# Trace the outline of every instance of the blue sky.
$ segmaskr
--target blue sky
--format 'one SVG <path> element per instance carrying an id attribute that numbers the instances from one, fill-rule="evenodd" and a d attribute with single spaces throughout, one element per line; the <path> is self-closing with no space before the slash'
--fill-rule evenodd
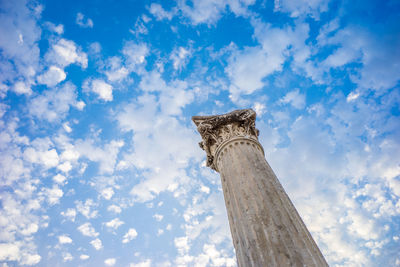
<path id="1" fill-rule="evenodd" d="M 0 5 L 0 258 L 1 266 L 236 266 L 236 262 L 218 173 L 205 167 L 205 153 L 197 145 L 201 139 L 190 119 L 194 115 L 219 114 L 242 108 L 253 108 L 257 113 L 256 125 L 268 160 L 331 266 L 400 266 L 400 125 L 399 121 L 400 41 L 400 5 L 398 1 L 269 0 L 115 1 L 2 1 Z"/>

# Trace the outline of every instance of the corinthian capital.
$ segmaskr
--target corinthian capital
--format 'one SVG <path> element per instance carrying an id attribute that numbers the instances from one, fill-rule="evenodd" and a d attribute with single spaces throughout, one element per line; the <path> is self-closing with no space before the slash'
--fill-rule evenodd
<path id="1" fill-rule="evenodd" d="M 219 146 L 234 138 L 240 137 L 245 138 L 252 139 L 257 141 L 259 132 L 255 127 L 256 112 L 251 109 L 245 109 L 241 110 L 236 110 L 226 114 L 209 116 L 193 116 L 192 119 L 196 126 L 203 140 L 199 144 L 202 149 L 207 153 L 207 165 L 213 169 L 216 170 L 215 154 Z"/>

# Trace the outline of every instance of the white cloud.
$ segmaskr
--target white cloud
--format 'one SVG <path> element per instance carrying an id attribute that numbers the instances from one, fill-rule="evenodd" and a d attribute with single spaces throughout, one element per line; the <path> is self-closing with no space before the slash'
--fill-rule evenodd
<path id="1" fill-rule="evenodd" d="M 46 22 L 45 24 L 47 28 L 51 31 L 60 35 L 64 33 L 64 26 L 62 24 L 56 25 L 55 24 L 50 22 Z"/>
<path id="2" fill-rule="evenodd" d="M 72 169 L 72 166 L 70 162 L 68 161 L 65 162 L 57 166 L 57 169 L 61 170 L 62 172 L 67 173 Z"/>
<path id="3" fill-rule="evenodd" d="M 87 222 L 79 226 L 78 229 L 84 236 L 95 237 L 96 237 L 100 234 L 99 233 L 95 231 L 96 230 L 92 227 L 91 223 Z"/>
<path id="4" fill-rule="evenodd" d="M 42 94 L 35 97 L 29 103 L 28 107 L 30 114 L 39 119 L 46 120 L 50 122 L 55 122 L 60 120 L 66 117 L 68 113 L 71 106 L 75 106 L 77 104 L 76 93 L 76 87 L 72 83 L 68 82 L 61 87 L 56 88 L 45 91 Z"/>
<path id="5" fill-rule="evenodd" d="M 304 35 L 308 32 L 308 28 L 305 28 L 301 25 L 293 29 L 289 27 L 283 28 L 274 28 L 267 24 L 265 24 L 259 20 L 255 19 L 251 21 L 254 28 L 256 38 L 260 45 L 252 47 L 246 47 L 242 50 L 234 50 L 230 56 L 228 62 L 228 66 L 224 69 L 230 79 L 230 85 L 229 90 L 233 101 L 237 100 L 240 94 L 250 94 L 257 90 L 262 88 L 267 85 L 264 79 L 275 72 L 282 70 L 284 62 L 289 54 L 290 50 L 296 51 L 297 47 L 301 43 L 299 36 L 305 39 Z"/>
<path id="6" fill-rule="evenodd" d="M 80 201 L 77 201 L 75 202 L 77 211 L 79 212 L 88 219 L 97 217 L 98 211 L 94 209 L 98 205 L 91 199 L 87 199 L 84 203 Z"/>
<path id="7" fill-rule="evenodd" d="M 60 235 L 62 236 L 58 236 L 59 243 L 62 244 L 68 244 L 72 243 L 72 239 L 67 235 Z"/>
<path id="8" fill-rule="evenodd" d="M 142 44 L 138 44 L 131 41 L 127 41 L 129 42 L 126 42 L 123 48 L 122 52 L 125 57 L 125 62 L 126 68 L 127 68 L 131 71 L 141 71 L 141 67 L 145 66 L 146 61 L 146 57 L 148 56 L 150 51 L 147 45 L 143 43 Z"/>
<path id="9" fill-rule="evenodd" d="M 175 48 L 172 52 L 170 58 L 173 62 L 173 66 L 175 70 L 180 70 L 185 67 L 185 66 L 188 62 L 188 61 L 191 56 L 192 52 L 189 50 L 183 47 L 178 47 L 180 48 Z"/>
<path id="10" fill-rule="evenodd" d="M 53 181 L 61 185 L 63 185 L 66 180 L 66 177 L 60 174 L 57 174 L 57 175 L 53 177 Z"/>
<path id="11" fill-rule="evenodd" d="M 315 0 L 311 1 L 303 0 L 274 0 L 274 11 L 278 11 L 290 13 L 290 17 L 297 17 L 305 15 L 310 15 L 318 20 L 321 13 L 328 11 L 328 5 L 331 0 Z"/>
<path id="12" fill-rule="evenodd" d="M 26 254 L 28 255 L 24 255 L 22 260 L 21 263 L 21 264 L 26 265 L 33 265 L 38 264 L 41 260 L 41 256 L 37 254 Z"/>
<path id="13" fill-rule="evenodd" d="M 55 41 L 51 43 L 51 48 L 44 57 L 47 61 L 63 67 L 69 66 L 71 64 L 78 64 L 83 68 L 87 68 L 88 61 L 86 53 L 82 52 L 80 47 L 79 47 L 72 41 L 61 38 L 61 39 Z"/>
<path id="14" fill-rule="evenodd" d="M 37 79 L 38 83 L 42 84 L 46 84 L 48 87 L 52 87 L 56 85 L 66 79 L 66 74 L 63 69 L 60 68 L 56 66 L 50 66 L 48 70 L 44 73 L 38 76 Z"/>
<path id="15" fill-rule="evenodd" d="M 51 149 L 47 150 L 47 149 L 43 150 L 39 150 L 31 147 L 29 147 L 24 151 L 23 155 L 25 160 L 29 162 L 38 164 L 42 164 L 47 168 L 51 168 L 57 166 L 59 162 L 59 157 L 57 152 L 55 149 Z"/>
<path id="16" fill-rule="evenodd" d="M 126 67 L 122 65 L 122 61 L 120 57 L 112 57 L 107 60 L 105 75 L 106 73 L 107 79 L 111 82 L 116 82 L 121 81 L 126 78 L 129 74 L 130 72 Z"/>
<path id="17" fill-rule="evenodd" d="M 347 102 L 350 102 L 355 100 L 361 95 L 357 92 L 350 92 L 346 99 Z"/>
<path id="18" fill-rule="evenodd" d="M 71 133 L 72 132 L 72 128 L 70 127 L 68 122 L 64 122 L 66 123 L 62 123 L 64 124 L 62 125 L 64 130 L 68 133 Z"/>
<path id="19" fill-rule="evenodd" d="M 155 217 L 156 221 L 160 222 L 162 220 L 164 216 L 159 214 L 154 214 L 153 217 L 154 219 Z"/>
<path id="20" fill-rule="evenodd" d="M 76 210 L 74 209 L 69 208 L 65 211 L 62 211 L 60 214 L 65 217 L 69 220 L 73 222 L 75 221 L 76 214 Z"/>
<path id="21" fill-rule="evenodd" d="M 103 247 L 102 243 L 100 239 L 97 238 L 93 240 L 89 243 L 97 250 L 99 250 L 103 248 Z"/>
<path id="22" fill-rule="evenodd" d="M 94 144 L 94 140 L 88 139 L 86 140 L 77 140 L 75 144 L 75 148 L 80 155 L 87 158 L 92 161 L 99 163 L 99 173 L 102 174 L 106 173 L 109 174 L 113 173 L 116 163 L 117 159 L 120 149 L 124 146 L 124 142 L 115 140 L 110 141 L 110 143 L 106 144 L 102 144 L 103 147 L 99 147 Z"/>
<path id="23" fill-rule="evenodd" d="M 204 0 L 195 0 L 191 2 L 191 5 L 187 5 L 185 1 L 178 2 L 178 7 L 184 16 L 189 17 L 193 25 L 204 23 L 209 25 L 214 24 L 218 21 L 223 13 L 225 13 L 227 6 L 236 16 L 242 15 L 246 16 L 249 15 L 248 7 L 254 4 L 256 0 L 236 0 L 226 1 Z"/>
<path id="24" fill-rule="evenodd" d="M 15 244 L 0 243 L 0 261 L 16 261 L 20 259 L 20 253 L 19 246 L 18 246 Z"/>
<path id="25" fill-rule="evenodd" d="M 132 263 L 128 266 L 131 267 L 151 267 L 151 260 L 149 259 L 146 260 L 138 263 Z"/>
<path id="26" fill-rule="evenodd" d="M 134 131 L 133 137 L 134 149 L 133 153 L 124 155 L 124 161 L 140 169 L 148 169 L 145 180 L 135 186 L 131 191 L 131 193 L 137 201 L 144 202 L 152 199 L 159 193 L 169 188 L 173 191 L 171 185 L 179 180 L 183 184 L 187 182 L 187 176 L 184 169 L 187 165 L 190 158 L 195 157 L 201 158 L 201 150 L 187 150 L 186 147 L 196 147 L 196 138 L 193 131 L 186 126 L 181 124 L 175 117 L 157 113 L 157 103 L 154 97 L 149 95 L 143 95 L 138 98 L 138 100 L 123 107 L 116 117 L 121 128 L 125 131 Z M 132 117 L 131 114 L 137 114 Z"/>
<path id="27" fill-rule="evenodd" d="M 99 98 L 105 101 L 112 101 L 113 97 L 112 93 L 113 89 L 112 85 L 111 85 L 100 79 L 89 79 L 84 82 L 82 87 L 83 87 L 85 91 L 90 92 L 97 94 Z"/>
<path id="28" fill-rule="evenodd" d="M 105 265 L 110 266 L 114 266 L 116 262 L 116 259 L 114 258 L 109 258 L 104 261 Z"/>
<path id="29" fill-rule="evenodd" d="M 76 21 L 75 21 L 80 27 L 85 28 L 93 28 L 93 23 L 92 19 L 88 18 L 87 18 L 85 22 L 85 17 L 82 13 L 78 12 L 76 16 Z"/>
<path id="30" fill-rule="evenodd" d="M 305 106 L 305 95 L 301 94 L 300 95 L 299 89 L 295 89 L 295 90 L 289 92 L 279 101 L 282 103 L 287 104 L 291 104 L 294 108 L 299 109 L 303 109 Z"/>
<path id="31" fill-rule="evenodd" d="M 122 225 L 125 223 L 118 218 L 116 218 L 110 221 L 105 223 L 106 226 L 110 228 L 112 228 L 116 230 L 117 229 Z"/>
<path id="32" fill-rule="evenodd" d="M 70 253 L 66 252 L 68 253 L 63 253 L 63 262 L 65 262 L 72 261 L 74 258 L 71 253 Z"/>
<path id="33" fill-rule="evenodd" d="M 180 254 L 184 254 L 189 251 L 190 248 L 188 244 L 188 237 L 177 237 L 179 238 L 175 238 L 174 241 L 175 246 Z"/>
<path id="34" fill-rule="evenodd" d="M 86 105 L 83 101 L 78 101 L 75 105 L 75 107 L 79 110 L 83 110 Z"/>
<path id="35" fill-rule="evenodd" d="M 164 19 L 171 20 L 174 15 L 173 12 L 168 12 L 165 10 L 163 8 L 160 4 L 154 3 L 153 2 L 150 6 L 149 11 L 152 15 L 156 17 L 157 20 L 162 20 Z"/>
<path id="36" fill-rule="evenodd" d="M 138 234 L 136 230 L 134 228 L 130 228 L 128 231 L 123 237 L 122 243 L 127 243 L 136 238 Z"/>
<path id="37" fill-rule="evenodd" d="M 106 209 L 109 211 L 113 212 L 117 214 L 121 213 L 122 210 L 119 206 L 115 205 L 111 205 Z"/>
<path id="38" fill-rule="evenodd" d="M 82 260 L 86 260 L 90 258 L 90 256 L 85 254 L 81 254 L 83 255 L 80 255 L 80 259 Z"/>
<path id="39" fill-rule="evenodd" d="M 40 17 L 40 12 L 36 12 L 35 8 L 39 9 L 40 5 L 33 3 L 28 3 L 25 1 L 16 1 L 12 2 L 6 2 L 2 3 L 2 10 L 0 18 L 0 36 L 4 37 L 0 39 L 0 53 L 2 60 L 0 67 L 0 84 L 14 84 L 13 89 L 18 94 L 31 94 L 31 85 L 34 84 L 34 77 L 40 68 L 40 52 L 38 43 L 41 38 L 41 30 L 37 22 Z"/>
<path id="40" fill-rule="evenodd" d="M 21 94 L 31 95 L 32 93 L 32 89 L 31 91 L 30 85 L 26 84 L 25 82 L 19 81 L 15 83 L 13 87 L 12 87 L 14 92 L 20 95 Z"/>
<path id="41" fill-rule="evenodd" d="M 236 52 L 230 57 L 229 64 L 225 71 L 231 79 L 231 83 L 230 91 L 235 99 L 239 93 L 250 94 L 256 90 L 261 88 L 264 86 L 264 82 L 262 80 L 264 77 L 276 70 L 280 70 L 280 62 L 278 66 L 270 65 L 268 59 L 268 55 L 259 48 L 247 48 L 241 52 Z"/>
<path id="42" fill-rule="evenodd" d="M 60 156 L 61 160 L 70 161 L 76 161 L 80 157 L 80 153 L 75 149 L 73 145 L 66 147 L 66 149 L 62 152 Z"/>
<path id="43" fill-rule="evenodd" d="M 114 192 L 113 188 L 109 187 L 107 188 L 103 188 L 105 189 L 101 190 L 101 196 L 107 200 L 110 200 L 111 198 L 114 194 Z"/>
<path id="44" fill-rule="evenodd" d="M 50 205 L 54 205 L 58 203 L 59 203 L 59 199 L 64 195 L 63 191 L 56 185 L 55 185 L 51 188 L 46 188 L 42 189 L 42 192 L 43 194 L 46 198 Z"/>
<path id="45" fill-rule="evenodd" d="M 257 116 L 260 116 L 265 113 L 266 107 L 266 105 L 262 103 L 258 102 L 255 102 L 253 106 L 254 111 L 256 112 Z"/>

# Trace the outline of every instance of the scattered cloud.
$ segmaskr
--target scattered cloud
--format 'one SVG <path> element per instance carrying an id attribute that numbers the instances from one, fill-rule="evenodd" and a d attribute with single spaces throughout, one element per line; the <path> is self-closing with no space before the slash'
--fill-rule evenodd
<path id="1" fill-rule="evenodd" d="M 138 234 L 134 228 L 130 228 L 128 231 L 123 237 L 122 243 L 127 243 L 136 238 Z"/>
<path id="2" fill-rule="evenodd" d="M 116 218 L 110 221 L 105 223 L 106 226 L 110 228 L 113 228 L 115 230 L 119 228 L 120 226 L 124 224 L 125 223 L 118 218 Z"/>
<path id="3" fill-rule="evenodd" d="M 60 235 L 62 236 L 58 236 L 59 243 L 62 244 L 68 244 L 72 243 L 72 239 L 67 235 Z"/>
<path id="4" fill-rule="evenodd" d="M 73 41 L 61 38 L 50 43 L 51 47 L 49 51 L 46 53 L 45 58 L 48 62 L 53 63 L 61 67 L 66 67 L 72 64 L 78 64 L 83 68 L 87 68 L 88 62 L 86 53 L 82 52 L 80 47 L 76 45 Z"/>
<path id="5" fill-rule="evenodd" d="M 85 15 L 79 12 L 78 12 L 76 16 L 76 20 L 75 21 L 80 27 L 85 28 L 93 28 L 93 23 L 92 19 L 88 18 L 85 19 Z"/>
<path id="6" fill-rule="evenodd" d="M 46 84 L 48 87 L 52 87 L 65 80 L 66 78 L 66 74 L 63 69 L 60 68 L 56 66 L 50 66 L 50 68 L 44 73 L 38 76 L 37 79 L 38 83 L 42 84 Z"/>
<path id="7" fill-rule="evenodd" d="M 114 266 L 116 262 L 116 259 L 114 258 L 109 258 L 104 261 L 105 265 L 110 266 Z"/>
<path id="8" fill-rule="evenodd" d="M 299 89 L 297 89 L 287 93 L 281 100 L 281 103 L 293 105 L 292 106 L 297 109 L 302 109 L 304 108 L 306 103 L 305 100 L 305 95 L 301 94 L 300 95 Z"/>
<path id="9" fill-rule="evenodd" d="M 97 238 L 93 240 L 89 243 L 97 250 L 99 250 L 103 248 L 102 241 L 99 239 Z"/>
<path id="10" fill-rule="evenodd" d="M 99 233 L 95 231 L 95 230 L 91 224 L 92 223 L 87 222 L 79 226 L 78 229 L 82 234 L 82 235 L 92 237 L 96 237 L 100 234 Z M 98 242 L 97 241 L 94 243 L 98 244 Z M 93 243 L 91 244 L 96 247 Z M 101 246 L 101 241 L 100 244 Z M 97 240 L 99 239 L 95 239 Z"/>

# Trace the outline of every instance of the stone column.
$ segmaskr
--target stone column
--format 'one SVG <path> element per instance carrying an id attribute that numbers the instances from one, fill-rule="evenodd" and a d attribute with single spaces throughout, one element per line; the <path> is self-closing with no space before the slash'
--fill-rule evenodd
<path id="1" fill-rule="evenodd" d="M 259 131 L 255 127 L 256 113 L 250 109 L 237 110 L 227 114 L 211 116 L 196 116 L 192 118 L 203 140 L 199 143 L 201 148 L 207 152 L 207 166 L 220 173 L 230 227 L 239 267 L 255 266 L 259 267 L 270 266 L 328 266 L 324 258 L 292 203 L 265 158 L 263 149 L 258 140 Z"/>

